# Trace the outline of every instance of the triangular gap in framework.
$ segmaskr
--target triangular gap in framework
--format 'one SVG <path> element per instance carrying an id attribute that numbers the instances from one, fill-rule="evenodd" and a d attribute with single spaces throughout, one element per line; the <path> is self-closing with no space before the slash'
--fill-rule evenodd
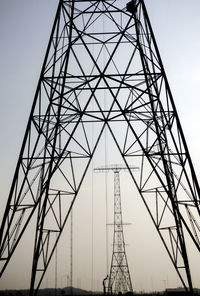
<path id="1" fill-rule="evenodd" d="M 95 152 L 93 160 L 89 168 L 73 208 L 73 214 L 79 221 L 80 228 L 77 227 L 80 234 L 76 233 L 78 237 L 84 241 L 80 242 L 85 246 L 87 239 L 85 233 L 88 235 L 87 223 L 91 223 L 91 216 L 87 214 L 91 209 L 91 197 L 93 200 L 93 222 L 94 231 L 93 235 L 94 243 L 94 262 L 98 262 L 98 269 L 103 270 L 103 274 L 101 271 L 101 278 L 104 278 L 106 273 L 105 268 L 106 268 L 105 253 L 106 244 L 105 239 L 106 217 L 105 174 L 103 173 L 97 173 L 93 172 L 93 168 L 101 167 L 106 165 L 121 165 L 125 166 L 124 162 L 112 137 L 112 136 L 108 130 L 105 131 L 107 139 L 106 139 L 108 150 L 105 152 L 105 134 L 103 134 Z M 128 184 L 127 179 L 131 182 L 126 189 L 129 193 L 124 195 L 124 222 L 131 222 L 130 218 L 134 210 L 130 207 L 128 207 L 128 213 L 125 202 L 128 202 L 128 199 L 134 199 L 138 194 L 128 172 L 121 172 L 126 175 L 125 179 L 126 185 Z M 109 223 L 113 224 L 113 214 L 114 198 L 113 194 L 114 178 L 113 171 L 107 174 L 108 181 L 108 201 Z M 111 261 L 113 226 L 109 225 L 109 265 Z M 86 254 L 81 258 L 81 254 L 78 256 L 79 262 L 85 262 L 88 255 Z M 107 154 L 107 163 L 105 163 L 105 153 Z M 120 188 L 124 187 L 123 181 Z M 101 262 L 97 259 L 101 256 Z M 91 179 L 93 179 L 93 183 L 91 186 Z M 131 196 L 130 191 L 134 192 Z M 88 226 L 91 230 L 91 224 Z M 90 249 L 90 244 L 87 249 Z M 130 216 L 126 218 L 127 214 Z M 87 261 L 90 262 L 91 258 Z M 81 218 L 79 213 L 81 212 Z"/>
<path id="2" fill-rule="evenodd" d="M 91 209 L 91 197 L 93 200 L 93 217 L 94 229 L 93 238 L 95 242 L 93 248 L 94 263 L 98 263 L 98 269 L 102 278 L 105 274 L 105 250 L 103 250 L 103 244 L 105 244 L 105 212 L 102 207 L 105 207 L 105 175 L 92 172 L 93 168 L 100 167 L 105 165 L 105 142 L 105 135 L 103 134 L 96 151 L 94 155 L 93 163 L 89 167 L 88 173 L 85 178 L 84 182 L 74 206 L 74 219 L 78 219 L 79 221 L 78 225 L 74 226 L 76 230 L 75 230 L 77 237 L 79 232 L 79 241 L 76 237 L 76 243 L 80 242 L 80 246 L 87 246 L 88 250 L 92 250 L 87 237 L 92 235 L 88 232 L 86 225 L 91 222 L 91 216 L 87 214 Z M 121 182 L 122 196 L 123 203 L 126 203 L 123 212 L 123 204 L 122 204 L 123 220 L 125 223 L 130 222 L 138 218 L 139 213 L 134 212 L 138 209 L 138 204 L 134 209 L 133 201 L 138 202 L 138 192 L 134 189 L 133 181 L 129 178 L 129 173 L 122 172 Z M 124 164 L 123 160 L 113 139 L 109 131 L 106 131 L 107 137 L 107 143 L 109 147 L 109 151 L 107 153 L 108 164 Z M 135 226 L 129 226 L 125 227 L 125 231 L 131 232 L 131 236 L 124 236 L 129 239 L 125 241 L 129 244 L 128 253 L 132 254 L 132 248 L 138 248 L 137 235 L 141 236 L 138 231 Z M 109 223 L 112 224 L 113 210 L 113 171 L 108 174 L 109 185 L 110 184 L 108 191 L 109 207 Z M 77 265 L 81 266 L 84 266 L 85 262 L 91 262 L 91 258 L 87 257 L 90 256 L 85 252 L 81 259 L 82 250 L 75 260 L 74 264 L 76 265 L 74 268 L 77 272 L 81 272 L 82 268 L 78 269 Z M 109 241 L 110 239 L 109 248 L 109 265 L 111 261 L 113 229 L 112 225 L 109 225 Z M 129 255 L 128 256 L 128 262 L 130 258 L 130 271 L 134 278 L 135 270 L 134 263 Z M 101 255 L 101 263 L 94 257 Z M 91 187 L 91 178 L 93 178 L 93 190 Z M 82 212 L 82 217 L 79 216 L 78 211 Z M 134 235 L 133 229 L 136 229 L 136 235 Z M 148 223 L 146 226 L 146 230 L 148 233 Z M 123 180 L 125 183 L 125 195 L 124 192 L 124 185 Z M 74 252 L 77 252 L 77 245 Z M 137 175 L 138 171 L 133 174 Z M 128 178 L 130 182 L 130 185 L 127 180 Z M 92 173 L 94 177 L 90 177 Z M 155 237 L 153 233 L 151 237 Z M 103 273 L 99 271 L 103 269 Z M 93 191 L 93 198 L 91 196 Z M 132 165 L 136 165 L 133 162 Z M 127 175 L 124 178 L 123 175 Z M 132 201 L 130 206 L 130 200 Z M 131 246 L 129 240 L 131 240 Z M 146 221 L 147 216 L 144 220 Z M 91 224 L 90 225 L 90 231 L 91 229 Z"/>
<path id="3" fill-rule="evenodd" d="M 168 224 L 171 218 L 172 220 L 172 225 L 174 225 L 174 219 L 170 201 L 167 197 L 165 192 L 167 185 L 163 165 L 161 159 L 157 156 L 154 157 L 154 149 L 149 150 L 153 143 L 156 148 L 157 144 L 157 139 L 156 137 L 149 139 L 147 137 L 147 130 L 149 129 L 148 125 L 142 126 L 140 122 L 134 122 L 133 125 L 137 132 L 135 135 L 126 122 L 114 122 L 109 123 L 110 129 L 121 152 L 124 157 L 125 162 L 129 165 L 134 161 L 135 165 L 139 167 L 139 173 L 135 176 L 134 174 L 133 176 L 138 188 L 138 189 L 143 196 L 145 202 L 148 209 L 150 209 L 152 217 L 157 226 L 166 226 L 166 220 Z M 152 152 L 151 164 L 145 155 L 147 152 L 150 156 Z M 154 170 L 154 166 L 160 171 L 159 180 L 157 175 Z M 124 149 L 128 142 L 130 146 L 129 150 Z M 127 132 L 123 133 L 123 128 Z M 157 192 L 157 198 L 154 197 Z M 141 145 L 138 145 L 140 141 Z M 149 146 L 147 145 L 148 143 L 149 140 Z M 165 215 L 163 219 L 164 213 Z"/>

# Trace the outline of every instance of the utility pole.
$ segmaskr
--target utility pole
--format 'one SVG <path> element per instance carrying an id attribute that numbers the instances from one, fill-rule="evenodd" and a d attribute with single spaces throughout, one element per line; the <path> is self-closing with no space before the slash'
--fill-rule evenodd
<path id="1" fill-rule="evenodd" d="M 130 170 L 135 170 L 140 168 L 131 166 L 127 167 L 123 165 L 114 165 L 110 166 L 101 167 L 93 169 L 95 172 L 99 172 L 114 171 L 114 224 L 113 243 L 112 260 L 111 258 L 110 274 L 108 278 L 108 293 L 109 295 L 122 293 L 133 292 L 132 283 L 129 270 L 127 257 L 125 247 L 125 242 L 123 229 L 122 210 L 121 202 L 120 181 L 120 171 L 129 169 Z"/>
<path id="2" fill-rule="evenodd" d="M 58 259 L 57 261 L 58 255 L 58 251 L 56 246 L 55 255 L 55 296 L 57 296 L 57 289 L 58 275 Z M 57 237 L 57 234 L 56 235 Z"/>
<path id="3" fill-rule="evenodd" d="M 72 296 L 73 294 L 73 210 L 71 210 L 71 232 L 70 237 L 71 235 L 70 240 L 71 238 L 70 245 L 70 292 Z"/>

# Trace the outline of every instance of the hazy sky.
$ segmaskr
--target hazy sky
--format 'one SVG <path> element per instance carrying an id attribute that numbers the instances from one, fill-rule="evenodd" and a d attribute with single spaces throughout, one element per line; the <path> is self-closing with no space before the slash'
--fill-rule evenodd
<path id="1" fill-rule="evenodd" d="M 0 205 L 0 217 L 2 216 L 19 151 L 24 133 L 48 40 L 58 1 L 54 0 L 0 0 L 0 38 L 1 42 L 0 51 L 0 134 L 1 138 L 0 153 L 0 186 L 1 190 Z M 181 121 L 198 177 L 200 177 L 199 159 L 200 139 L 199 134 L 200 118 L 199 114 L 200 106 L 200 61 L 199 57 L 200 47 L 200 20 L 199 16 L 200 6 L 200 0 L 146 0 L 146 3 L 156 38 Z M 139 290 L 163 289 L 166 285 L 171 288 L 179 283 L 154 229 L 150 225 L 150 220 L 139 201 L 133 215 L 127 211 L 127 222 L 133 223 L 124 230 L 127 238 L 127 252 L 134 289 Z M 74 285 L 83 288 L 102 289 L 102 280 L 106 273 L 105 244 L 104 226 L 99 226 L 100 216 L 99 208 L 104 206 L 104 197 L 99 201 L 99 193 L 94 191 L 94 198 L 93 202 L 95 219 L 93 236 L 91 232 L 91 214 L 85 213 L 86 204 L 91 210 L 91 190 L 83 188 L 82 195 L 88 197 L 84 202 L 78 201 L 77 208 L 83 212 L 77 223 L 78 210 L 74 215 Z M 0 289 L 13 288 L 27 288 L 29 284 L 29 278 L 27 274 L 31 261 L 30 249 L 32 244 L 27 235 L 18 250 L 0 283 Z M 59 272 L 58 285 L 62 287 L 67 285 L 67 276 L 69 276 L 69 251 L 63 238 L 63 243 L 58 252 L 58 268 Z M 54 287 L 54 269 L 54 260 L 42 286 Z M 125 172 L 121 174 L 122 194 L 128 178 Z M 17 259 L 24 253 L 26 248 L 27 254 L 25 262 Z M 111 187 L 108 191 L 112 193 L 113 174 L 108 176 Z M 195 286 L 200 287 L 200 280 L 196 277 L 194 281 Z M 125 194 L 128 200 L 131 194 L 136 194 L 134 190 Z M 132 231 L 137 234 L 134 238 L 129 235 Z M 102 181 L 104 176 L 99 174 L 98 178 Z M 89 227 L 82 228 L 83 223 Z M 112 228 L 109 233 L 112 239 Z M 150 240 L 156 244 L 149 244 Z M 93 259 L 90 258 L 93 251 Z M 109 246 L 111 250 L 111 240 Z M 93 178 L 97 178 L 96 174 Z"/>

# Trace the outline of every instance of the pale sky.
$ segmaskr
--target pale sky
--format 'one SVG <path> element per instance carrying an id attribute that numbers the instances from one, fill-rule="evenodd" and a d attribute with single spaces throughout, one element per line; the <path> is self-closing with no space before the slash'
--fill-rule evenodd
<path id="1" fill-rule="evenodd" d="M 0 0 L 0 38 L 1 42 L 0 67 L 0 133 L 1 137 L 0 154 L 0 185 L 1 189 L 0 206 L 0 217 L 2 216 L 19 151 L 33 99 L 58 1 L 54 0 L 17 0 Z M 145 0 L 160 52 L 178 111 L 197 174 L 200 179 L 199 157 L 200 141 L 199 133 L 200 119 L 199 113 L 200 107 L 200 61 L 199 57 L 200 47 L 200 20 L 199 16 L 200 6 L 200 0 Z M 126 222 L 133 223 L 125 229 L 128 261 L 134 289 L 138 291 L 162 290 L 166 287 L 174 287 L 180 284 L 177 277 L 154 230 L 151 226 L 151 221 L 139 200 L 132 213 L 127 210 Z M 105 203 L 104 192 L 98 192 L 95 188 L 93 198 L 94 230 L 92 235 L 91 222 L 92 213 L 87 214 L 84 208 L 92 208 L 92 190 L 84 186 L 81 193 L 86 199 L 77 201 L 77 210 L 74 214 L 74 286 L 87 289 L 102 290 L 102 281 L 106 273 L 105 242 L 105 225 L 101 225 L 105 220 L 99 209 L 104 209 Z M 28 288 L 30 279 L 27 271 L 30 267 L 31 261 L 31 242 L 28 233 L 16 253 L 0 283 L 0 289 Z M 63 243 L 58 250 L 58 287 L 67 286 L 69 273 L 69 251 L 64 238 Z M 54 278 L 55 270 L 54 265 L 55 257 L 41 287 L 54 287 Z M 128 178 L 127 173 L 121 173 L 122 195 Z M 111 172 L 108 177 L 110 186 L 109 191 L 112 197 L 113 176 Z M 130 195 L 137 193 L 133 190 L 124 193 L 131 203 Z M 100 174 L 94 174 L 93 179 L 100 178 L 102 183 L 105 177 Z M 200 288 L 200 282 L 197 276 L 194 280 L 194 285 Z M 111 251 L 112 237 L 112 227 L 109 231 L 110 240 L 109 247 Z M 19 259 L 23 255 L 27 253 L 25 261 Z M 91 176 L 87 176 L 86 185 L 90 182 Z M 113 160 L 110 152 L 109 157 L 113 164 Z M 35 228 L 31 224 L 29 231 Z M 134 237 L 130 235 L 134 231 Z"/>

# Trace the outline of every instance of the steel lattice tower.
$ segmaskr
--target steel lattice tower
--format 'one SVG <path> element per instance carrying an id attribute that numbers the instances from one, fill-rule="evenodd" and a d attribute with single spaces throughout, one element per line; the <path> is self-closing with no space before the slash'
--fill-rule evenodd
<path id="1" fill-rule="evenodd" d="M 118 294 L 119 292 L 124 293 L 129 292 L 133 292 L 132 284 L 130 275 L 126 253 L 125 248 L 125 243 L 123 230 L 122 213 L 121 203 L 120 182 L 120 177 L 119 172 L 120 170 L 115 168 L 114 171 L 114 227 L 113 244 L 113 248 L 109 280 L 108 289 L 111 294 Z"/>
<path id="2" fill-rule="evenodd" d="M 129 270 L 125 247 L 125 243 L 123 230 L 122 209 L 121 203 L 120 180 L 120 174 L 119 174 L 121 170 L 127 170 L 127 167 L 119 165 L 110 166 L 95 168 L 94 171 L 97 172 L 114 171 L 114 226 L 113 243 L 113 247 L 109 278 L 108 285 L 108 294 L 113 295 L 111 294 L 117 295 L 121 292 L 122 293 L 133 292 L 132 283 Z M 129 165 L 129 169 L 132 170 L 139 169 Z"/>
<path id="3" fill-rule="evenodd" d="M 107 128 L 113 139 L 139 193 L 172 262 L 186 290 L 193 294 L 193 289 L 187 239 L 200 251 L 199 229 L 199 202 L 200 190 L 182 129 L 146 9 L 144 0 L 133 0 L 126 6 L 126 1 L 122 0 L 93 1 L 81 0 L 66 1 L 60 0 L 31 111 L 24 137 L 0 230 L 0 249 L 1 275 L 5 269 L 34 214 L 37 214 L 30 294 L 36 293 L 40 285 L 70 213 L 103 132 Z M 130 162 L 140 167 L 140 173 L 135 177 L 129 168 Z M 95 124 L 94 138 L 91 135 Z"/>

